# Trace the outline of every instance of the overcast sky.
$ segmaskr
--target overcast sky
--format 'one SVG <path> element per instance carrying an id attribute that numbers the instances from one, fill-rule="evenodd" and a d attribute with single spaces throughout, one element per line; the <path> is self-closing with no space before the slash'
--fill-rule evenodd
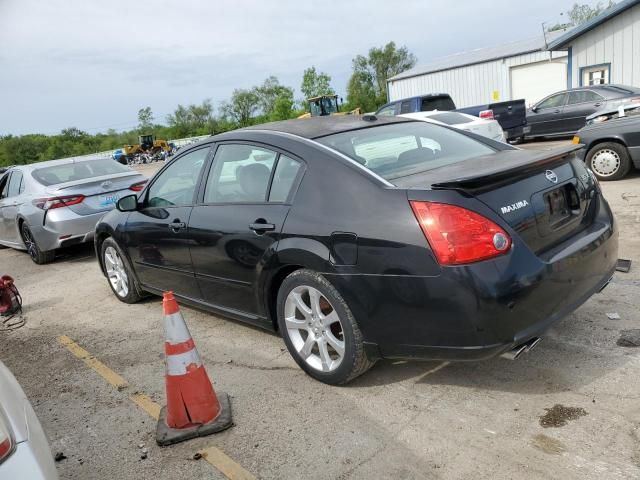
<path id="1" fill-rule="evenodd" d="M 111 128 L 122 130 L 136 126 L 138 109 L 150 105 L 159 123 L 179 104 L 197 103 L 209 97 L 216 107 L 236 88 L 250 88 L 271 74 L 295 89 L 297 99 L 303 70 L 311 65 L 330 74 L 337 93 L 344 94 L 353 56 L 392 40 L 406 46 L 418 57 L 418 65 L 447 54 L 541 35 L 541 22 L 560 21 L 559 13 L 569 9 L 574 0 L 418 0 L 354 1 L 268 0 L 204 1 L 186 0 L 0 0 L 0 134 L 53 133 L 72 125 L 93 133 Z"/>

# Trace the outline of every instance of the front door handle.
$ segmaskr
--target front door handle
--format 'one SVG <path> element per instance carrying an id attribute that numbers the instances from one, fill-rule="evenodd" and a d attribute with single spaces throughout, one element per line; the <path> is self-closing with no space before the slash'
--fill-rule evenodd
<path id="1" fill-rule="evenodd" d="M 601 105 L 601 103 L 599 102 L 597 103 L 595 103 L 594 106 L 596 107 L 600 107 Z"/>
<path id="2" fill-rule="evenodd" d="M 249 224 L 249 228 L 258 234 L 261 234 L 267 231 L 271 231 L 275 230 L 275 224 L 255 222 L 257 223 L 253 223 Z"/>
<path id="3" fill-rule="evenodd" d="M 177 233 L 180 230 L 186 227 L 186 223 L 182 222 L 176 222 L 178 221 L 169 224 L 169 228 L 173 233 Z"/>
<path id="4" fill-rule="evenodd" d="M 555 109 L 553 113 L 555 114 L 560 113 L 560 110 L 559 109 Z"/>

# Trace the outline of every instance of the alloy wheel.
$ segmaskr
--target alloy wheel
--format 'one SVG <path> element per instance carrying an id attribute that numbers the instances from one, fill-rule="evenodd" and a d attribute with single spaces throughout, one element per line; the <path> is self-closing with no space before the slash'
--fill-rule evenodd
<path id="1" fill-rule="evenodd" d="M 615 174 L 620 167 L 621 163 L 620 155 L 616 152 L 610 149 L 605 148 L 598 151 L 594 154 L 591 160 L 591 169 L 601 177 L 609 177 Z"/>
<path id="2" fill-rule="evenodd" d="M 129 279 L 122 258 L 115 248 L 110 246 L 105 249 L 104 258 L 105 269 L 112 288 L 117 295 L 122 298 L 126 297 L 129 291 Z"/>
<path id="3" fill-rule="evenodd" d="M 36 261 L 38 257 L 38 253 L 37 246 L 29 229 L 27 225 L 23 223 L 22 228 L 22 233 L 23 241 L 28 252 L 31 258 Z"/>
<path id="4" fill-rule="evenodd" d="M 345 345 L 343 327 L 338 314 L 329 301 L 319 290 L 310 286 L 302 285 L 293 289 L 288 295 L 285 302 L 284 313 L 287 334 L 299 356 L 311 367 L 322 372 L 331 372 L 339 367 L 344 358 L 345 352 Z"/>

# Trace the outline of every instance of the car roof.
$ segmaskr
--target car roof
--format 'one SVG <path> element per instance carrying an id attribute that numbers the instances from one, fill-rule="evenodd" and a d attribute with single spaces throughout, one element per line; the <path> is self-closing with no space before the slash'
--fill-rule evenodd
<path id="1" fill-rule="evenodd" d="M 390 116 L 380 117 L 373 115 L 334 115 L 332 116 L 327 116 L 288 120 L 257 125 L 237 130 L 234 133 L 245 131 L 266 130 L 270 131 L 287 133 L 310 139 L 314 139 L 334 134 L 389 124 L 414 121 L 409 119 Z M 216 139 L 213 136 L 211 140 Z"/>

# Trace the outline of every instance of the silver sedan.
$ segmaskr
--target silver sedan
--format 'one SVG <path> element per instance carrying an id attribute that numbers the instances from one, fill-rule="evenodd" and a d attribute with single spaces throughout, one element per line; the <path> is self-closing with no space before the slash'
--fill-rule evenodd
<path id="1" fill-rule="evenodd" d="M 0 479 L 56 480 L 58 477 L 46 436 L 36 415 L 24 392 L 15 378 L 0 360 Z"/>
<path id="2" fill-rule="evenodd" d="M 77 160 L 66 159 L 13 167 L 0 176 L 0 245 L 27 251 L 36 264 L 48 263 L 55 258 L 55 249 L 92 240 L 95 225 L 105 213 L 113 209 L 118 198 L 141 190 L 148 179 L 133 170 L 110 159 Z"/>

